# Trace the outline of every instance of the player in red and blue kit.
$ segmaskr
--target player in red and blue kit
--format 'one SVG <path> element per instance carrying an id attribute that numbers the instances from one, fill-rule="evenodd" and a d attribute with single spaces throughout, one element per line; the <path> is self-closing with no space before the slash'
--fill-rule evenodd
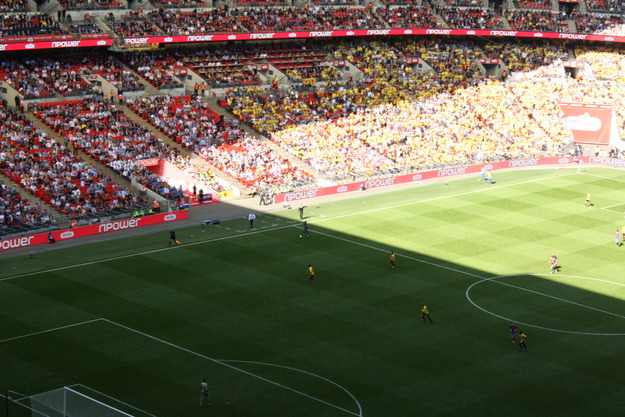
<path id="1" fill-rule="evenodd" d="M 558 272 L 558 267 L 559 269 L 557 257 L 555 254 L 553 254 L 550 259 L 550 273 L 552 274 Z"/>
<path id="2" fill-rule="evenodd" d="M 511 323 L 509 327 L 510 333 L 512 339 L 512 343 L 516 343 L 516 338 L 518 330 L 518 326 L 514 323 Z"/>

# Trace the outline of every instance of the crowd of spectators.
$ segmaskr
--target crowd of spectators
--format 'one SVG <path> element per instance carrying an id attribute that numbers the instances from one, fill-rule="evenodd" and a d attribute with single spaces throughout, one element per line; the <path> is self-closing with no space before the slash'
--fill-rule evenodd
<path id="1" fill-rule="evenodd" d="M 248 67 L 249 57 L 245 56 L 241 49 L 233 48 L 220 47 L 214 49 L 200 48 L 196 48 L 174 53 L 175 60 L 192 69 L 204 79 L 206 83 L 215 87 L 225 86 L 235 84 L 243 85 L 246 84 L 260 84 L 260 80 L 255 71 Z"/>
<path id="2" fill-rule="evenodd" d="M 240 7 L 257 7 L 278 6 L 289 6 L 289 3 L 285 0 L 234 0 L 235 4 Z"/>
<path id="3" fill-rule="evenodd" d="M 575 100 L 572 91 L 597 102 L 613 101 L 622 91 L 588 86 L 588 90 L 603 91 L 599 96 L 571 88 L 565 89 L 569 94 L 559 94 L 562 85 L 545 83 L 551 90 L 538 90 L 542 83 L 528 82 L 512 89 L 499 82 L 466 83 L 455 90 L 449 85 L 434 95 L 432 89 L 419 101 L 404 101 L 401 93 L 387 95 L 373 93 L 372 84 L 364 85 L 361 91 L 358 84 L 346 85 L 334 90 L 317 90 L 309 94 L 283 93 L 249 89 L 242 95 L 232 94 L 221 104 L 240 118 L 262 131 L 295 157 L 304 160 L 321 175 L 328 175 L 339 182 L 377 173 L 419 169 L 431 163 L 448 164 L 461 160 L 483 160 L 487 158 L 508 158 L 523 155 L 554 155 L 571 137 L 558 106 L 560 100 Z M 389 54 L 397 45 L 379 45 L 368 41 L 368 49 L 350 41 L 345 49 L 337 48 L 336 54 L 353 62 L 370 77 L 380 77 L 385 74 L 379 67 L 392 69 L 395 62 L 401 62 L 400 56 L 420 51 L 426 62 L 447 61 L 454 58 L 453 51 L 463 50 L 456 44 L 441 44 L 436 46 L 425 44 L 403 45 L 402 53 L 391 59 Z M 558 65 L 563 77 L 562 60 L 569 56 L 564 44 L 520 43 L 511 47 L 491 47 L 488 51 L 489 56 L 504 59 L 512 65 L 514 71 L 529 71 L 548 64 Z M 606 55 L 601 67 L 618 71 L 614 55 Z M 532 64 L 515 67 L 516 60 L 526 60 L 530 57 L 541 56 L 540 60 L 532 58 Z M 550 97 L 548 104 L 537 101 L 537 97 Z M 427 55 L 438 49 L 439 55 Z M 366 97 L 365 102 L 358 102 L 359 97 Z M 602 77 L 619 76 L 608 73 Z M 395 85 L 396 91 L 401 91 L 400 85 Z M 467 59 L 475 53 L 468 52 Z"/>
<path id="4" fill-rule="evenodd" d="M 120 61 L 112 56 L 88 56 L 83 57 L 84 64 L 88 73 L 101 76 L 113 85 L 119 92 L 139 91 L 145 88 L 138 77 L 134 73 L 123 66 Z"/>
<path id="5" fill-rule="evenodd" d="M 412 5 L 405 5 L 407 6 L 385 7 L 380 7 L 376 9 L 377 14 L 387 22 L 390 27 L 395 28 L 411 27 L 428 28 L 433 28 L 438 27 L 436 17 L 431 8 Z"/>
<path id="6" fill-rule="evenodd" d="M 514 30 L 533 31 L 565 32 L 569 32 L 569 19 L 565 14 L 549 11 L 525 10 L 514 10 L 506 12 L 506 18 L 511 26 Z"/>
<path id="7" fill-rule="evenodd" d="M 597 34 L 618 34 L 614 31 L 625 26 L 625 16 L 621 15 L 595 15 L 588 13 L 584 13 L 575 15 L 575 21 L 578 33 Z"/>
<path id="8" fill-rule="evenodd" d="M 351 38 L 319 42 L 315 47 L 326 52 L 328 60 L 346 60 L 362 71 L 362 78 L 330 82 L 320 86 L 313 83 L 291 91 L 269 90 L 258 87 L 232 90 L 221 104 L 240 120 L 231 121 L 216 114 L 199 96 L 153 96 L 127 100 L 127 104 L 138 114 L 193 153 L 246 186 L 257 188 L 312 185 L 316 180 L 292 161 L 304 162 L 321 177 L 343 182 L 376 176 L 489 159 L 556 154 L 571 138 L 559 108 L 560 100 L 615 104 L 620 131 L 625 131 L 625 90 L 620 69 L 625 67 L 625 59 L 618 48 L 576 48 L 575 59 L 588 65 L 583 79 L 553 79 L 564 75 L 562 61 L 574 58 L 563 41 L 520 41 L 498 42 L 436 38 L 368 39 Z M 109 101 L 96 97 L 73 102 L 33 105 L 33 112 L 72 144 L 128 178 L 133 178 L 167 197 L 178 198 L 181 192 L 135 162 L 140 159 L 165 158 L 186 170 L 192 170 L 191 162 L 126 116 Z M 262 61 L 273 62 L 287 50 L 246 45 L 238 49 L 226 45 L 211 51 L 142 52 L 124 56 L 127 62 L 157 86 L 162 80 L 157 70 L 167 74 L 172 81 L 174 67 L 220 62 L 252 63 Z M 0 76 L 35 77 L 47 86 L 71 85 L 72 77 L 86 71 L 101 71 L 114 66 L 114 58 L 64 58 L 57 60 L 31 57 L 22 63 L 2 62 Z M 86 174 L 53 189 L 76 197 L 89 190 L 96 196 L 103 186 L 107 192 L 114 192 L 95 170 L 86 168 Z M 527 72 L 529 76 L 505 83 L 487 79 L 475 62 L 480 57 L 501 59 L 512 73 Z M 23 152 L 7 139 L 2 149 L 17 155 L 19 168 L 33 169 L 21 160 L 27 159 L 26 149 L 48 147 L 53 154 L 39 160 L 57 162 L 55 155 L 71 158 L 56 142 L 44 138 L 39 142 L 27 141 Z M 101 209 L 97 205 L 54 200 L 59 209 L 82 214 Z M 249 135 L 241 125 L 243 121 L 270 138 L 273 144 Z M 217 190 L 223 189 L 214 174 L 193 172 Z M 287 66 L 286 73 L 296 79 L 308 75 L 291 73 Z M 62 163 L 71 167 L 78 163 L 65 158 Z M 51 168 L 43 172 L 65 178 Z M 90 176 L 93 183 L 82 182 Z M 306 46 L 302 51 L 315 53 Z"/>
<path id="9" fill-rule="evenodd" d="M 506 65 L 509 72 L 527 72 L 532 71 L 540 67 L 544 67 L 558 61 L 567 61 L 570 57 L 565 43 L 555 41 L 531 42 L 511 40 L 505 43 L 493 42 L 486 43 L 482 48 L 487 58 L 494 58 L 501 59 Z"/>
<path id="10" fill-rule="evenodd" d="M 24 63 L 8 60 L 2 60 L 0 63 L 0 79 L 7 83 L 21 94 L 27 99 L 46 98 L 54 94 L 53 88 L 44 81 L 40 74 L 29 71 Z"/>
<path id="11" fill-rule="evenodd" d="M 82 76 L 89 72 L 88 59 L 78 56 L 68 56 L 60 58 L 48 58 L 32 57 L 28 58 L 23 61 L 30 74 L 36 74 L 48 85 L 52 86 L 54 90 L 63 96 L 74 96 L 97 93 L 97 89 L 88 81 Z"/>
<path id="12" fill-rule="evenodd" d="M 65 10 L 99 10 L 120 9 L 124 8 L 123 4 L 118 0 L 59 0 L 59 2 Z"/>
<path id="13" fill-rule="evenodd" d="M 99 28 L 96 24 L 92 23 L 85 22 L 83 23 L 76 23 L 68 25 L 68 32 L 75 34 L 89 34 L 102 33 L 102 29 Z"/>
<path id="14" fill-rule="evenodd" d="M 25 12 L 30 9 L 27 0 L 0 0 L 0 13 L 11 12 Z"/>
<path id="15" fill-rule="evenodd" d="M 15 187 L 9 187 L 0 181 L 0 236 L 4 238 L 4 235 L 19 232 L 30 229 L 52 225 L 54 219 L 47 210 L 43 208 L 37 203 L 31 203 L 20 195 L 18 191 Z"/>
<path id="16" fill-rule="evenodd" d="M 586 0 L 587 7 L 588 11 L 595 12 L 615 14 L 620 14 L 622 15 L 625 11 L 625 6 L 622 1 L 618 0 Z"/>
<path id="17" fill-rule="evenodd" d="M 458 7 L 480 7 L 482 3 L 481 0 L 446 0 L 446 2 L 449 6 Z"/>
<path id="18" fill-rule="evenodd" d="M 516 96 L 497 80 L 458 90 L 454 93 L 446 92 L 419 102 L 396 102 L 376 107 L 358 108 L 357 112 L 333 122 L 324 121 L 295 126 L 275 132 L 272 136 L 273 140 L 308 163 L 318 172 L 329 176 L 336 181 L 348 181 L 395 172 L 406 172 L 463 161 L 478 161 L 490 158 L 508 158 L 523 155 L 536 155 L 553 154 L 569 140 L 568 136 L 554 136 L 536 124 L 531 113 Z"/>
<path id="19" fill-rule="evenodd" d="M 169 96 L 150 96 L 130 100 L 126 103 L 138 114 L 143 117 L 170 137 L 204 159 L 210 164 L 248 187 L 283 186 L 294 187 L 313 182 L 311 176 L 295 166 L 286 158 L 280 155 L 264 142 L 248 134 L 240 127 L 239 123 L 219 116 L 198 96 L 173 97 Z M 222 187 L 215 181 L 210 185 L 218 190 Z"/>
<path id="20" fill-rule="evenodd" d="M 134 122 L 112 103 L 100 97 L 92 97 L 81 100 L 57 103 L 39 103 L 32 106 L 32 112 L 60 135 L 101 163 L 106 165 L 128 179 L 134 178 L 140 183 L 158 192 L 167 184 L 146 168 L 135 161 L 139 160 L 157 158 L 176 160 L 180 154 L 177 150 L 160 140 L 141 125 Z"/>
<path id="21" fill-rule="evenodd" d="M 25 13 L 6 13 L 0 15 L 0 37 L 25 36 L 31 36 L 45 34 L 63 34 L 70 33 L 63 26 L 50 15 L 45 13 L 35 13 L 31 14 Z"/>
<path id="22" fill-rule="evenodd" d="M 108 26 L 116 33 L 123 37 L 136 37 L 162 35 L 167 33 L 167 31 L 161 28 L 152 20 L 150 18 L 149 14 L 144 14 L 142 10 L 137 11 L 130 11 L 121 16 L 120 20 L 114 19 L 107 19 Z"/>
<path id="23" fill-rule="evenodd" d="M 314 30 L 320 26 L 305 8 L 286 7 L 284 8 L 275 8 L 271 10 L 271 13 L 267 13 L 266 9 L 260 8 L 252 8 L 232 9 L 232 13 L 245 27 L 254 32 L 296 31 Z"/>
<path id="24" fill-rule="evenodd" d="M 121 57 L 122 61 L 125 63 L 155 87 L 161 89 L 170 89 L 183 87 L 183 83 L 175 76 L 175 65 L 181 64 L 173 55 L 163 51 L 151 51 L 145 52 L 134 53 L 130 55 Z"/>
<path id="25" fill-rule="evenodd" d="M 120 61 L 112 56 L 100 56 L 69 54 L 54 58 L 28 57 L 19 61 L 0 61 L 0 80 L 4 80 L 21 93 L 26 99 L 47 98 L 57 94 L 67 97 L 89 94 L 99 94 L 100 90 L 87 79 L 91 75 L 99 75 L 108 81 L 121 92 L 143 90 L 144 86 L 138 77 L 131 71 L 123 67 Z"/>
<path id="26" fill-rule="evenodd" d="M 24 115 L 2 108 L 0 112 L 3 122 L 0 132 L 0 171 L 19 185 L 63 214 L 84 216 L 97 214 L 109 210 L 134 208 L 141 205 L 142 201 L 136 196 L 106 177 L 94 167 L 77 157 L 64 145 L 56 141 L 34 126 Z"/>
<path id="27" fill-rule="evenodd" d="M 195 8 L 208 7 L 210 2 L 199 0 L 150 0 L 150 4 L 157 8 Z"/>
<path id="28" fill-rule="evenodd" d="M 551 9 L 552 7 L 551 0 L 515 0 L 514 2 L 517 7 L 523 9 Z"/>
<path id="29" fill-rule="evenodd" d="M 464 9 L 456 8 L 439 8 L 437 11 L 441 17 L 445 20 L 450 27 L 461 29 L 503 29 L 504 27 L 501 16 L 489 9 L 477 8 Z"/>
<path id="30" fill-rule="evenodd" d="M 185 3 L 169 2 L 147 12 L 142 9 L 129 10 L 118 19 L 111 15 L 105 19 L 111 30 L 121 37 L 137 37 L 165 35 L 183 35 L 215 33 L 374 29 L 412 27 L 423 28 L 446 27 L 465 29 L 504 29 L 507 23 L 515 30 L 596 33 L 616 35 L 623 32 L 623 5 L 615 0 L 588 0 L 587 18 L 578 17 L 574 8 L 568 7 L 559 12 L 552 8 L 551 0 L 520 0 L 515 2 L 516 6 L 500 17 L 499 10 L 483 8 L 474 0 L 454 0 L 447 6 L 424 4 L 418 6 L 411 2 L 358 6 L 352 3 L 337 5 L 308 4 L 303 7 L 282 6 L 278 7 L 229 7 L 225 5 L 211 8 L 193 1 Z M 101 29 L 92 22 L 72 23 L 70 19 L 55 19 L 44 13 L 8 13 L 0 15 L 0 37 L 101 33 Z M 70 0 L 65 2 L 63 11 L 75 9 L 101 9 L 118 8 L 121 4 L 116 0 L 102 2 L 91 0 Z M 572 18 L 576 24 L 569 25 Z"/>

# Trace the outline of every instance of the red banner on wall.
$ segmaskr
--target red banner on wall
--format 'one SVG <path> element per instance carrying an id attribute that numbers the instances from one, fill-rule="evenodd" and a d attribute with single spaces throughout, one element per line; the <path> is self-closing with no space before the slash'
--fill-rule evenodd
<path id="1" fill-rule="evenodd" d="M 565 115 L 565 120 L 573 135 L 575 143 L 588 144 L 607 145 L 610 143 L 612 122 L 613 105 L 609 104 L 566 103 L 562 102 L 560 106 Z"/>
<path id="2" fill-rule="evenodd" d="M 163 223 L 186 219 L 188 218 L 188 210 L 176 211 L 156 214 L 128 219 L 119 220 L 62 230 L 51 231 L 52 235 L 56 241 L 60 241 L 92 235 L 112 232 L 121 230 L 130 229 Z M 45 243 L 49 243 L 48 236 L 48 232 L 31 235 L 5 239 L 0 241 L 0 251 L 26 247 Z"/>

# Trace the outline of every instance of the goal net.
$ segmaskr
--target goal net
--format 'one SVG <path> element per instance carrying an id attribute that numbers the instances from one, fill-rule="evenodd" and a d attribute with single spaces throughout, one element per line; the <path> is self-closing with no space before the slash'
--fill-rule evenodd
<path id="1" fill-rule="evenodd" d="M 104 417 L 133 417 L 132 415 L 104 403 L 72 389 L 67 387 L 57 389 L 37 394 L 30 396 L 30 408 L 32 412 L 32 417 L 89 417 L 93 416 Z"/>

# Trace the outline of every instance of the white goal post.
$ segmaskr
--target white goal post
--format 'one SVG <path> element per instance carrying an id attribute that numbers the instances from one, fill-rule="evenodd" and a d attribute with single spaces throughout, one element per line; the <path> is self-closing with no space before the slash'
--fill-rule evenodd
<path id="1" fill-rule="evenodd" d="M 105 417 L 133 417 L 132 415 L 104 403 L 72 389 L 68 387 L 61 388 L 30 396 L 30 408 L 32 412 L 32 417 L 88 417 L 92 416 Z"/>

